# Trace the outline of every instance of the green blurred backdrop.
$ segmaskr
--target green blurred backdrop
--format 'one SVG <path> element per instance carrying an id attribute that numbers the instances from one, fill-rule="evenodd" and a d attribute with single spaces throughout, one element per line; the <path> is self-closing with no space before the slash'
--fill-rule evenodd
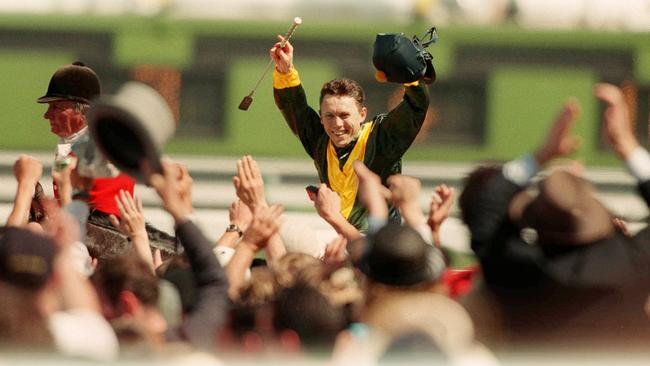
<path id="1" fill-rule="evenodd" d="M 105 92 L 112 93 L 126 80 L 142 78 L 166 93 L 179 115 L 179 133 L 165 148 L 171 153 L 238 155 L 249 153 L 261 156 L 305 157 L 301 145 L 290 133 L 273 101 L 270 74 L 262 83 L 248 112 L 237 110 L 240 99 L 248 94 L 268 62 L 268 51 L 277 34 L 283 33 L 289 23 L 173 20 L 167 18 L 43 16 L 1 15 L 0 23 L 0 99 L 3 105 L 0 127 L 0 149 L 9 150 L 51 149 L 55 140 L 42 116 L 46 108 L 34 100 L 44 93 L 51 74 L 62 65 L 80 59 L 95 68 L 103 82 Z M 542 138 L 550 121 L 566 98 L 574 95 L 583 106 L 577 131 L 584 143 L 578 157 L 590 164 L 609 165 L 615 160 L 599 140 L 598 130 L 601 107 L 592 94 L 593 84 L 604 81 L 625 85 L 629 101 L 636 112 L 638 133 L 647 135 L 648 92 L 650 85 L 650 36 L 641 34 L 576 31 L 531 31 L 509 26 L 488 29 L 455 27 L 439 29 L 440 41 L 430 47 L 439 80 L 430 87 L 432 98 L 432 119 L 421 137 L 409 151 L 407 158 L 417 160 L 469 161 L 510 158 L 527 150 Z M 428 25 L 360 24 L 323 24 L 306 18 L 295 34 L 296 61 L 312 107 L 316 105 L 321 84 L 337 75 L 358 79 L 368 93 L 370 114 L 385 112 L 396 86 L 376 83 L 371 61 L 372 43 L 377 32 L 404 32 L 409 35 L 423 33 Z"/>

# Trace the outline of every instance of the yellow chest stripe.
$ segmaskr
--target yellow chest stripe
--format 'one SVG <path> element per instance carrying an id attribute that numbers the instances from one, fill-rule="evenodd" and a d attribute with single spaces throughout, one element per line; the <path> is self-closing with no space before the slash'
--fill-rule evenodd
<path id="1" fill-rule="evenodd" d="M 329 185 L 332 190 L 338 193 L 341 200 L 341 212 L 347 220 L 355 202 L 358 189 L 358 180 L 353 168 L 353 162 L 357 160 L 364 161 L 367 141 L 374 124 L 372 123 L 366 123 L 362 125 L 360 135 L 346 162 L 341 170 L 339 167 L 339 161 L 334 147 L 330 139 L 327 150 L 327 164 Z"/>

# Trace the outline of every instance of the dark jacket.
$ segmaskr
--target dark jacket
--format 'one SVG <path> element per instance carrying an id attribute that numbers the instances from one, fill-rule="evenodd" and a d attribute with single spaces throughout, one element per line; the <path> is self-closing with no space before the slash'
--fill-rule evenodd
<path id="1" fill-rule="evenodd" d="M 365 152 L 364 163 L 368 168 L 380 176 L 384 186 L 390 175 L 401 173 L 401 159 L 414 140 L 423 124 L 429 103 L 428 95 L 425 85 L 420 85 L 406 87 L 404 98 L 400 104 L 388 113 L 377 115 L 369 123 L 376 124 L 369 137 Z M 276 104 L 281 111 L 290 129 L 300 140 L 305 150 L 314 161 L 321 182 L 329 185 L 327 163 L 327 149 L 329 138 L 324 129 L 317 112 L 307 104 L 305 93 L 302 85 L 281 89 L 274 89 L 274 95 Z M 347 220 L 357 228 L 363 231 L 367 230 L 367 211 L 357 198 Z M 391 208 L 392 216 L 398 215 L 395 209 Z"/>
<path id="2" fill-rule="evenodd" d="M 214 351 L 217 332 L 224 323 L 229 301 L 227 293 L 229 284 L 225 272 L 216 257 L 212 249 L 212 243 L 207 239 L 196 225 L 190 221 L 187 221 L 176 228 L 176 235 L 183 247 L 192 272 L 197 291 L 196 302 L 191 311 L 186 316 L 178 329 L 173 330 L 167 337 L 169 341 L 180 340 L 186 341 L 198 348 L 208 351 Z"/>
<path id="3" fill-rule="evenodd" d="M 644 311 L 645 301 L 650 293 L 650 246 L 648 232 L 644 230 L 631 239 L 617 232 L 608 238 L 580 246 L 538 245 L 522 238 L 522 230 L 508 218 L 508 207 L 511 199 L 521 188 L 498 174 L 487 182 L 469 211 L 464 213 L 471 235 L 472 248 L 480 260 L 484 277 L 483 300 L 489 298 L 494 314 L 500 317 L 501 327 L 508 342 L 556 345 L 571 343 L 605 343 L 610 345 L 634 342 L 647 343 L 650 332 L 650 322 Z M 650 203 L 650 182 L 640 185 L 645 201 Z M 476 319 L 480 329 L 482 319 Z"/>

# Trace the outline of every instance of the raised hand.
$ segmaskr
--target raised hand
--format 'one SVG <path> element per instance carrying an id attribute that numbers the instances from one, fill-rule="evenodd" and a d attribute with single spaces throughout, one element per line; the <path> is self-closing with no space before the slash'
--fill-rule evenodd
<path id="1" fill-rule="evenodd" d="M 230 223 L 238 226 L 242 232 L 247 230 L 252 220 L 253 216 L 252 212 L 248 206 L 238 199 L 239 200 L 234 201 L 229 208 L 229 217 Z"/>
<path id="2" fill-rule="evenodd" d="M 389 177 L 388 180 L 389 187 L 391 194 L 391 200 L 395 206 L 399 207 L 415 203 L 416 205 L 421 189 L 421 183 L 418 179 L 408 176 L 398 174 Z"/>
<path id="3" fill-rule="evenodd" d="M 426 219 L 418 203 L 418 198 L 421 191 L 421 182 L 415 178 L 399 174 L 388 177 L 389 188 L 391 193 L 391 200 L 395 206 L 399 208 L 402 215 L 406 223 L 410 226 L 417 229 L 420 225 L 424 225 L 426 223 Z"/>
<path id="4" fill-rule="evenodd" d="M 113 226 L 129 237 L 137 254 L 144 262 L 148 264 L 153 272 L 155 269 L 154 260 L 150 249 L 148 235 L 146 230 L 142 203 L 139 198 L 133 199 L 129 193 L 124 190 L 120 190 L 119 194 L 115 196 L 115 198 L 121 217 L 119 220 L 115 215 L 110 215 L 109 219 Z"/>
<path id="5" fill-rule="evenodd" d="M 240 245 L 243 243 L 254 246 L 255 250 L 258 251 L 266 246 L 269 238 L 278 231 L 281 225 L 281 216 L 283 212 L 283 207 L 280 205 L 273 205 L 268 207 L 258 206 L 253 211 L 253 218 L 250 225 L 244 233 Z"/>
<path id="6" fill-rule="evenodd" d="M 432 198 L 430 205 L 430 209 L 427 222 L 432 232 L 432 236 L 435 244 L 439 244 L 439 232 L 441 224 L 446 220 L 448 216 L 455 199 L 455 189 L 451 188 L 444 184 L 435 187 L 435 194 Z"/>
<path id="7" fill-rule="evenodd" d="M 155 190 L 162 200 L 164 209 L 171 214 L 177 224 L 183 223 L 193 211 L 191 196 L 192 180 L 185 168 L 167 159 L 163 159 L 161 162 L 163 169 L 162 174 L 156 173 L 151 175 L 149 179 L 149 183 Z"/>
<path id="8" fill-rule="evenodd" d="M 288 42 L 285 43 L 284 47 L 280 47 L 282 42 L 285 38 L 281 35 L 278 35 L 278 41 L 269 51 L 271 59 L 275 62 L 275 66 L 278 72 L 283 73 L 287 73 L 293 66 L 293 46 Z"/>
<path id="9" fill-rule="evenodd" d="M 550 160 L 559 157 L 564 156 L 569 154 L 578 148 L 580 141 L 577 137 L 571 134 L 571 130 L 580 114 L 580 107 L 578 101 L 574 98 L 569 98 L 564 104 L 561 110 L 556 117 L 542 145 L 534 155 L 537 161 L 541 166 Z"/>
<path id="10" fill-rule="evenodd" d="M 341 201 L 339 195 L 333 191 L 325 184 L 321 184 L 315 197 L 314 201 L 314 205 L 319 215 L 334 228 L 335 231 L 346 238 L 346 239 L 351 241 L 361 237 L 360 232 L 352 225 L 348 222 L 341 212 Z"/>
<path id="11" fill-rule="evenodd" d="M 324 219 L 329 222 L 336 218 L 340 216 L 342 217 L 341 210 L 341 201 L 339 195 L 335 192 L 330 189 L 326 184 L 320 184 L 319 188 L 314 200 L 314 206 L 318 214 Z"/>
<path id="12" fill-rule="evenodd" d="M 345 237 L 339 235 L 326 245 L 325 251 L 321 259 L 322 260 L 327 263 L 331 263 L 336 264 L 344 262 L 347 260 L 348 256 L 346 249 L 348 241 Z"/>
<path id="13" fill-rule="evenodd" d="M 238 198 L 253 210 L 258 206 L 267 206 L 266 198 L 264 190 L 264 184 L 261 172 L 255 160 L 249 155 L 244 155 L 237 163 L 237 175 L 233 177 L 233 183 L 235 187 Z"/>
<path id="14" fill-rule="evenodd" d="M 606 104 L 606 108 L 603 114 L 603 134 L 605 140 L 622 159 L 626 160 L 629 155 L 639 144 L 634 132 L 634 126 L 626 103 L 622 91 L 617 87 L 612 84 L 601 83 L 596 85 L 595 92 L 596 97 Z"/>
<path id="15" fill-rule="evenodd" d="M 13 172 L 17 182 L 16 193 L 14 197 L 14 204 L 11 212 L 7 218 L 6 226 L 11 226 L 20 227 L 25 225 L 29 222 L 30 208 L 32 205 L 32 201 L 35 196 L 37 184 L 42 174 L 43 169 L 41 163 L 33 157 L 22 154 L 15 162 L 13 168 Z"/>
<path id="16" fill-rule="evenodd" d="M 35 158 L 29 155 L 21 154 L 14 164 L 13 169 L 14 176 L 19 183 L 29 184 L 33 186 L 38 182 L 41 177 L 43 172 L 43 168 L 42 163 Z"/>
<path id="17" fill-rule="evenodd" d="M 55 199 L 49 198 L 44 198 L 42 201 L 46 219 L 42 223 L 45 233 L 52 238 L 61 251 L 66 248 L 76 241 L 80 241 L 81 237 L 81 233 L 78 222 L 72 215 L 61 209 L 61 208 Z"/>
<path id="18" fill-rule="evenodd" d="M 145 226 L 145 222 L 143 214 L 143 206 L 141 201 L 138 196 L 134 199 L 126 190 L 120 190 L 119 194 L 115 195 L 115 199 L 121 218 L 119 219 L 114 215 L 110 215 L 109 218 L 114 227 L 116 228 L 133 240 L 140 238 L 147 238 L 147 234 Z"/>
<path id="19" fill-rule="evenodd" d="M 360 161 L 355 161 L 353 164 L 359 183 L 358 192 L 362 201 L 371 215 L 377 217 L 388 218 L 388 208 L 385 200 L 390 199 L 391 193 L 389 189 L 382 185 L 380 177 L 369 169 Z"/>
<path id="20" fill-rule="evenodd" d="M 79 183 L 77 174 L 73 174 L 77 164 L 77 158 L 70 156 L 68 159 L 68 164 L 58 169 L 54 169 L 51 174 L 57 189 L 60 202 L 64 206 L 68 204 L 72 201 L 72 196 L 74 188 L 78 188 L 74 185 Z"/>

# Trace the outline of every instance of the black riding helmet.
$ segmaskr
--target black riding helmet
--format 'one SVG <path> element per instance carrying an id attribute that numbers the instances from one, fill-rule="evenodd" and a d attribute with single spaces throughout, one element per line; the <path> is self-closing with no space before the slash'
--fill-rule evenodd
<path id="1" fill-rule="evenodd" d="M 437 36 L 435 27 L 431 27 L 425 34 L 422 40 L 418 39 L 415 35 L 412 40 L 408 38 L 402 33 L 378 33 L 375 40 L 373 56 L 373 63 L 376 69 L 384 73 L 387 81 L 402 83 L 410 83 L 421 80 L 429 84 L 434 82 L 436 78 L 435 70 L 432 63 L 432 56 L 425 48 L 437 41 Z M 427 38 L 429 36 L 428 40 L 422 41 Z"/>
<path id="2" fill-rule="evenodd" d="M 79 60 L 73 63 L 62 67 L 56 71 L 49 82 L 48 89 L 45 95 L 37 99 L 37 103 L 46 103 L 61 100 L 70 100 L 89 104 L 91 100 L 99 96 L 101 92 L 100 80 L 95 72 Z"/>

